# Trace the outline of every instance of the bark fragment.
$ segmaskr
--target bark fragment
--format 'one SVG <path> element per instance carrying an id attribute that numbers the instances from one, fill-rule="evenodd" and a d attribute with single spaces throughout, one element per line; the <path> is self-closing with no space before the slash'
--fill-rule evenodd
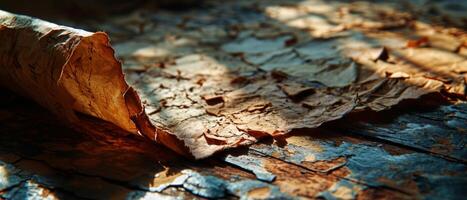
<path id="1" fill-rule="evenodd" d="M 317 2 L 292 6 L 232 2 L 225 4 L 214 4 L 215 9 L 206 13 L 196 10 L 190 18 L 163 12 L 151 16 L 147 23 L 158 23 L 159 27 L 146 30 L 135 38 L 134 34 L 124 35 L 132 40 L 116 42 L 117 54 L 123 61 L 126 79 L 134 89 L 130 88 L 124 80 L 122 72 L 104 33 L 89 33 L 7 13 L 2 14 L 1 38 L 17 38 L 2 45 L 1 63 L 4 67 L 0 74 L 2 84 L 31 98 L 75 124 L 79 122 L 74 113 L 79 112 L 109 121 L 132 133 L 140 133 L 181 153 L 203 158 L 224 149 L 251 144 L 264 137 L 277 137 L 299 128 L 315 128 L 326 122 L 338 119 L 350 112 L 368 109 L 376 111 L 386 110 L 406 99 L 415 99 L 430 93 L 441 93 L 465 100 L 465 52 L 462 47 L 466 35 L 459 32 L 457 37 L 415 19 L 408 13 L 399 12 L 391 7 L 383 6 L 372 9 L 369 3 L 329 3 Z M 111 18 L 104 23 L 110 27 L 134 28 L 132 24 L 119 18 Z M 408 37 L 413 38 L 428 38 L 407 49 Z M 23 43 L 32 43 L 31 48 L 25 49 Z M 245 8 L 230 12 L 234 6 Z M 456 41 L 448 44 L 440 41 Z"/>
<path id="2" fill-rule="evenodd" d="M 0 73 L 2 85 L 33 99 L 56 114 L 61 116 L 73 124 L 79 120 L 74 112 L 78 112 L 93 116 L 113 123 L 127 131 L 134 133 L 138 132 L 135 123 L 130 119 L 140 114 L 140 109 L 130 109 L 141 105 L 130 105 L 139 101 L 135 93 L 126 93 L 130 88 L 124 80 L 120 63 L 115 59 L 113 50 L 110 46 L 108 36 L 103 32 L 92 33 L 53 24 L 40 20 L 1 11 L 0 16 L 1 29 L 0 36 L 2 43 L 0 51 L 2 69 Z"/>

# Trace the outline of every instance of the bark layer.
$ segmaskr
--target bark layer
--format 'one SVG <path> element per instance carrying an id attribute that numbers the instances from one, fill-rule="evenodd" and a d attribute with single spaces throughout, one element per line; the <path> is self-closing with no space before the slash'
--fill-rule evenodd
<path id="1" fill-rule="evenodd" d="M 251 144 L 265 137 L 280 137 L 295 129 L 317 127 L 326 122 L 338 119 L 350 112 L 365 110 L 379 111 L 388 109 L 406 99 L 415 99 L 430 93 L 442 93 L 465 99 L 465 46 L 462 42 L 463 34 L 455 31 L 444 32 L 386 6 L 371 9 L 364 3 L 356 5 L 349 3 L 336 4 L 315 2 L 319 9 L 309 4 L 300 4 L 293 7 L 272 3 L 232 3 L 214 5 L 216 9 L 207 11 L 193 10 L 189 19 L 174 13 L 140 14 L 136 13 L 127 18 L 112 17 L 102 22 L 111 35 L 125 39 L 116 42 L 116 52 L 123 63 L 126 79 L 134 89 L 125 82 L 120 63 L 116 58 L 105 33 L 92 33 L 56 25 L 39 20 L 7 13 L 2 14 L 1 37 L 8 42 L 2 44 L 1 74 L 3 85 L 34 99 L 75 126 L 80 126 L 80 119 L 76 113 L 83 113 L 112 123 L 131 133 L 143 135 L 165 145 L 178 152 L 201 159 L 224 149 Z M 315 15 L 321 16 L 329 21 L 318 20 Z M 249 9 L 230 10 L 235 6 Z M 409 37 L 402 33 L 413 32 Z M 96 29 L 104 27 L 101 23 Z"/>
<path id="2" fill-rule="evenodd" d="M 75 111 L 108 121 L 132 133 L 138 133 L 136 126 L 131 117 L 138 115 L 142 110 L 130 110 L 129 107 L 142 107 L 138 105 L 131 105 L 139 100 L 125 100 L 138 98 L 134 93 L 126 94 L 130 88 L 125 81 L 121 66 L 114 56 L 114 51 L 110 46 L 108 36 L 103 32 L 92 33 L 53 24 L 36 19 L 0 11 L 0 39 L 3 43 L 0 47 L 0 64 L 2 68 L 0 75 L 2 85 L 33 99 L 56 114 L 73 123 L 78 120 Z"/>

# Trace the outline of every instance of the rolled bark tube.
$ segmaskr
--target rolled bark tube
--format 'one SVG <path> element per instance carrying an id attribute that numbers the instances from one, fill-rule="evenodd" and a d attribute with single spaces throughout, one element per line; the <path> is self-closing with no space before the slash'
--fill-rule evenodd
<path id="1" fill-rule="evenodd" d="M 138 131 L 131 117 L 138 114 L 130 112 L 129 106 L 142 106 L 136 105 L 127 105 L 125 97 L 130 87 L 126 84 L 120 64 L 115 58 L 113 49 L 109 46 L 109 40 L 106 34 L 101 32 L 93 33 L 57 25 L 40 20 L 0 11 L 0 39 L 2 43 L 0 47 L 0 63 L 2 67 L 0 71 L 0 81 L 3 86 L 31 98 L 54 113 L 63 117 L 68 121 L 72 122 L 76 120 L 75 112 L 79 112 L 99 118 L 112 123 L 127 131 L 134 133 Z M 138 98 L 134 95 L 126 98 Z"/>
<path id="2" fill-rule="evenodd" d="M 79 126 L 80 120 L 76 113 L 80 113 L 98 118 L 111 123 L 130 133 L 146 136 L 151 139 L 157 141 L 182 154 L 187 154 L 183 144 L 166 131 L 156 129 L 149 121 L 137 93 L 125 82 L 121 64 L 114 56 L 114 51 L 110 46 L 107 34 L 100 32 L 93 33 L 81 30 L 58 25 L 29 17 L 0 11 L 0 85 L 20 94 L 32 99 L 69 123 Z"/>

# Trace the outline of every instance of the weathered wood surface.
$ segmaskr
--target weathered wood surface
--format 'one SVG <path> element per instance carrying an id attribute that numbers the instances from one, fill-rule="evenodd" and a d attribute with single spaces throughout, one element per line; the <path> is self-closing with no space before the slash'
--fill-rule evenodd
<path id="1" fill-rule="evenodd" d="M 199 6 L 182 12 L 155 10 L 142 6 L 130 12 L 95 20 L 87 20 L 60 18 L 61 23 L 95 32 L 101 30 L 108 32 L 115 54 L 122 63 L 125 78 L 104 33 L 85 32 L 56 25 L 36 19 L 2 12 L 0 22 L 1 39 L 8 42 L 1 43 L 1 85 L 27 95 L 56 113 L 63 114 L 71 123 L 78 124 L 75 111 L 110 122 L 132 133 L 143 135 L 175 151 L 198 159 L 205 158 L 224 150 L 253 144 L 266 137 L 281 137 L 296 129 L 318 127 L 325 123 L 362 110 L 380 111 L 389 109 L 407 99 L 416 99 L 429 94 L 442 94 L 445 98 L 466 99 L 467 63 L 467 35 L 461 27 L 465 24 L 465 16 L 457 15 L 458 10 L 451 8 L 467 6 L 466 2 L 379 2 L 365 1 L 359 2 L 310 0 L 302 1 L 256 1 L 207 1 Z M 447 11 L 441 19 L 429 9 Z M 58 57 L 57 66 L 49 65 L 47 59 Z M 79 41 L 75 46 L 68 42 L 56 44 L 58 40 Z M 51 69 L 55 72 L 52 79 L 44 74 Z M 42 77 L 45 81 L 34 81 L 36 76 Z M 61 45 L 74 47 L 64 51 Z M 45 51 L 50 45 L 53 51 Z"/>
<path id="2" fill-rule="evenodd" d="M 467 184 L 465 139 L 467 107 L 465 103 L 422 108 L 400 107 L 383 113 L 367 112 L 357 113 L 315 129 L 294 130 L 291 137 L 265 140 L 248 148 L 238 149 L 198 161 L 189 160 L 165 148 L 126 134 L 111 125 L 90 118 L 85 126 L 100 127 L 95 132 L 86 135 L 64 126 L 50 112 L 5 90 L 0 90 L 0 199 L 23 199 L 27 196 L 42 199 L 185 199 L 221 198 L 232 199 L 292 199 L 296 198 L 313 199 L 461 199 L 466 196 Z M 388 17 L 382 22 L 372 21 L 374 16 L 364 15 L 359 23 L 350 23 L 348 28 L 355 26 L 358 30 L 347 35 L 338 35 L 348 30 L 330 22 L 333 13 L 309 13 L 296 1 L 267 1 L 270 7 L 268 15 L 257 10 L 258 5 L 252 5 L 251 1 L 235 1 L 235 6 L 212 3 L 203 8 L 183 13 L 170 11 L 154 13 L 137 12 L 100 23 L 61 19 L 64 24 L 89 30 L 105 30 L 110 36 L 131 83 L 136 85 L 143 75 L 160 81 L 150 87 L 155 87 L 162 96 L 146 95 L 155 101 L 145 102 L 149 113 L 159 117 L 161 111 L 179 113 L 204 100 L 197 96 L 193 103 L 188 89 L 183 84 L 192 85 L 187 78 L 193 70 L 201 71 L 200 76 L 217 77 L 240 72 L 246 77 L 272 73 L 269 67 L 299 76 L 303 74 L 273 64 L 306 63 L 295 50 L 309 49 L 314 60 L 333 58 L 338 54 L 333 47 L 319 41 L 331 33 L 333 42 L 345 37 L 361 39 L 362 34 L 369 34 L 374 40 L 365 40 L 372 48 L 387 45 L 395 49 L 404 49 L 407 34 L 414 38 L 413 43 L 425 33 L 412 33 L 413 23 L 422 24 L 437 20 L 447 26 L 462 27 L 463 12 L 444 13 L 435 2 L 428 5 L 439 14 L 422 15 L 415 19 L 399 13 L 395 18 Z M 421 52 L 432 50 L 442 55 L 450 55 L 457 58 L 449 61 L 465 59 L 467 48 L 454 37 L 457 29 L 446 29 L 434 26 L 435 33 L 429 48 L 412 49 L 423 54 L 409 54 L 430 58 Z M 383 3 L 368 4 L 364 2 L 354 6 L 357 13 L 364 13 L 373 5 L 378 6 L 379 17 L 394 13 L 394 8 Z M 377 40 L 385 40 L 387 35 L 372 35 L 377 31 L 400 31 L 402 38 L 381 45 Z M 444 85 L 455 84 L 458 79 L 450 74 L 442 74 Z M 401 100 L 372 95 L 368 102 L 373 100 L 392 103 Z M 413 74 L 436 74 L 440 72 L 417 67 Z M 251 44 L 259 44 L 251 52 L 237 53 L 238 49 Z M 453 65 L 453 69 L 465 77 L 465 65 Z M 405 79 L 407 74 L 385 74 L 394 79 Z M 191 54 L 206 54 L 208 59 L 201 61 Z M 271 57 L 265 61 L 255 55 L 265 53 Z M 334 8 L 340 4 L 331 3 L 320 8 Z M 457 15 L 459 16 L 450 21 L 442 16 Z M 335 80 L 337 85 L 353 80 Z M 190 62 L 198 63 L 198 68 L 192 69 Z M 443 1 L 446 7 L 457 2 Z M 371 104 L 377 110 L 386 106 Z M 381 95 L 393 88 L 382 88 Z M 355 14 L 343 8 L 342 13 Z M 313 81 L 318 77 L 304 77 Z M 172 87 L 159 85 L 161 81 Z M 314 11 L 313 6 L 303 6 Z M 277 12 L 290 17 L 283 18 Z M 295 39 L 283 39 L 288 35 Z M 259 63 L 247 63 L 248 59 Z M 421 13 L 430 13 L 422 8 Z M 383 61 L 380 67 L 387 67 Z M 465 92 L 458 90 L 445 92 Z"/>
<path id="3" fill-rule="evenodd" d="M 326 128 L 298 131 L 283 141 L 266 141 L 246 149 L 238 150 L 199 161 L 190 161 L 167 149 L 133 137 L 123 136 L 113 127 L 102 124 L 102 129 L 115 135 L 84 135 L 61 125 L 53 115 L 36 105 L 6 91 L 2 91 L 0 109 L 0 197 L 8 199 L 22 199 L 27 195 L 38 198 L 61 199 L 114 199 L 165 198 L 169 199 L 186 198 L 278 198 L 282 199 L 305 198 L 325 198 L 362 199 L 385 198 L 460 199 L 464 196 L 467 182 L 465 161 L 420 150 L 416 143 L 399 145 L 398 141 L 387 142 L 372 134 L 375 130 L 390 126 L 393 132 L 402 133 L 414 127 L 409 123 L 436 124 L 438 133 L 455 134 L 457 144 L 464 145 L 465 137 L 465 120 L 462 114 L 467 110 L 465 104 L 443 106 L 426 111 L 420 110 L 403 111 L 389 122 L 367 124 L 349 131 Z M 446 155 L 465 155 L 465 147 L 453 148 L 451 143 L 437 143 L 437 149 L 445 149 Z M 414 136 L 422 137 L 416 141 L 424 142 L 426 132 L 413 132 Z M 452 128 L 452 123 L 461 123 L 457 128 Z"/>

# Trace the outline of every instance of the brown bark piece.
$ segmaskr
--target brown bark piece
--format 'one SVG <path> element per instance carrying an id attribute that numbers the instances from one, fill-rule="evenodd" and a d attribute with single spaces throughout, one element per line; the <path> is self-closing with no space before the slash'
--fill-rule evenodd
<path id="1" fill-rule="evenodd" d="M 1 65 L 0 76 L 2 85 L 33 99 L 56 114 L 62 116 L 68 121 L 73 123 L 78 120 L 74 112 L 79 112 L 109 121 L 130 132 L 135 133 L 139 132 L 131 118 L 141 113 L 140 109 L 133 110 L 129 107 L 142 107 L 138 105 L 129 105 L 139 101 L 137 96 L 133 93 L 126 93 L 130 88 L 124 80 L 124 76 L 119 62 L 115 59 L 113 50 L 110 46 L 108 36 L 103 32 L 93 33 L 56 25 L 40 20 L 1 11 L 0 16 L 1 29 L 0 36 L 2 43 L 0 47 Z"/>
<path id="2" fill-rule="evenodd" d="M 388 109 L 406 99 L 415 99 L 429 93 L 441 93 L 465 98 L 465 60 L 463 48 L 458 48 L 464 35 L 455 37 L 414 20 L 412 16 L 386 7 L 372 7 L 367 3 L 334 5 L 316 2 L 318 4 L 302 4 L 290 7 L 281 5 L 271 6 L 267 4 L 241 5 L 250 8 L 237 12 L 207 12 L 212 17 L 201 17 L 207 13 L 190 14 L 190 18 L 183 19 L 172 13 L 158 13 L 165 21 L 136 35 L 121 33 L 131 39 L 116 43 L 117 55 L 124 60 L 125 78 L 133 88 L 125 82 L 120 63 L 115 58 L 105 33 L 92 33 L 60 26 L 39 20 L 2 12 L 0 18 L 0 39 L 5 42 L 0 45 L 0 81 L 2 85 L 30 97 L 75 125 L 80 125 L 76 112 L 82 113 L 108 121 L 132 133 L 139 133 L 180 153 L 202 159 L 224 149 L 251 144 L 264 137 L 277 137 L 299 128 L 315 128 L 326 122 L 338 119 L 350 112 L 367 109 L 379 111 Z M 267 20 L 251 14 L 252 21 L 237 21 L 234 27 L 210 21 L 208 27 L 203 20 L 227 19 L 242 19 L 240 15 L 246 12 L 260 12 Z M 132 30 L 133 24 L 119 18 L 110 18 L 104 23 L 110 27 L 116 26 Z M 218 10 L 237 2 L 212 5 Z M 408 38 L 426 38 L 407 45 Z M 456 41 L 454 45 L 445 45 L 442 41 Z M 344 7 L 353 12 L 341 12 Z M 183 21 L 182 27 L 176 19 Z"/>

